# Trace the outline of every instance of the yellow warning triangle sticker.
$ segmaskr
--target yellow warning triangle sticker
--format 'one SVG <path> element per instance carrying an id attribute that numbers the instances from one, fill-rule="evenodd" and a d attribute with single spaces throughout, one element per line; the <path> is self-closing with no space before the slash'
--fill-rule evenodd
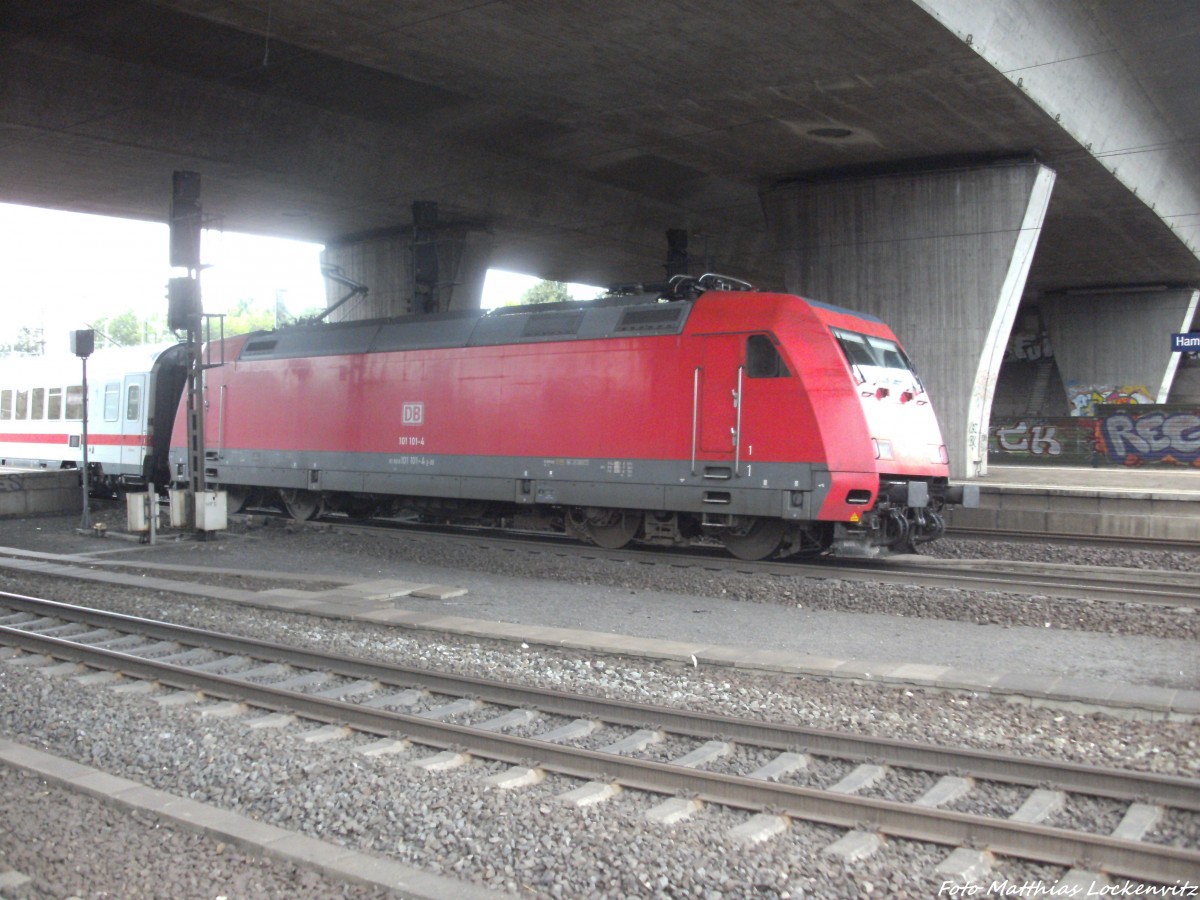
<path id="1" fill-rule="evenodd" d="M 853 513 L 850 518 L 850 521 L 855 523 L 859 522 L 860 518 L 858 513 Z"/>

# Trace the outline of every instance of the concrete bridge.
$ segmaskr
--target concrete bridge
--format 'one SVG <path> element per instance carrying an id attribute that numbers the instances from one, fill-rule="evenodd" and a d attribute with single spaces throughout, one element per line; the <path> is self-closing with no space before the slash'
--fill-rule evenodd
<path id="1" fill-rule="evenodd" d="M 1191 326 L 1200 278 L 1200 9 L 1193 0 L 1118 0 L 779 0 L 634 2 L 427 0 L 330 4 L 306 0 L 0 0 L 0 201 L 165 220 L 175 169 L 202 173 L 204 210 L 226 228 L 325 242 L 329 261 L 372 288 L 361 316 L 474 305 L 488 265 L 564 280 L 605 283 L 663 277 L 672 231 L 672 265 L 724 273 L 878 314 L 893 325 L 917 361 L 941 411 L 957 475 L 986 471 L 986 428 L 1001 364 L 1014 330 L 1049 334 L 1062 382 L 1146 385 L 1160 403 L 1171 398 L 1180 355 L 1170 353 L 1169 334 Z M 437 270 L 431 285 L 412 266 L 424 251 Z"/>

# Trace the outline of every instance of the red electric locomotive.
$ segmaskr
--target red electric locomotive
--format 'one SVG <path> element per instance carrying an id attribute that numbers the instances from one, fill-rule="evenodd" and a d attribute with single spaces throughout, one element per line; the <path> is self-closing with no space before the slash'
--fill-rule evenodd
<path id="1" fill-rule="evenodd" d="M 789 295 L 759 292 L 720 276 L 677 279 L 666 294 L 621 294 L 595 301 L 285 328 L 226 340 L 222 365 L 206 374 L 206 478 L 229 495 L 231 511 L 255 495 L 280 496 L 291 515 L 305 519 L 328 509 L 360 516 L 407 509 L 438 518 L 554 522 L 571 534 L 612 549 L 632 541 L 680 543 L 706 535 L 743 559 L 876 546 L 898 547 L 940 536 L 942 506 L 963 501 L 962 489 L 949 486 L 946 451 L 929 397 L 890 329 L 876 318 Z M 171 445 L 175 477 L 187 478 L 182 414 Z"/>

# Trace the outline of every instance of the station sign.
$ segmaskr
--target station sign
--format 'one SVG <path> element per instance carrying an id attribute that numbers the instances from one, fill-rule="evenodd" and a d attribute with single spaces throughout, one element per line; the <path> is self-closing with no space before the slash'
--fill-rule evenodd
<path id="1" fill-rule="evenodd" d="M 1196 353 L 1200 352 L 1200 332 L 1192 332 L 1188 333 L 1176 333 L 1172 334 L 1172 344 L 1171 348 L 1173 352 L 1187 352 Z"/>

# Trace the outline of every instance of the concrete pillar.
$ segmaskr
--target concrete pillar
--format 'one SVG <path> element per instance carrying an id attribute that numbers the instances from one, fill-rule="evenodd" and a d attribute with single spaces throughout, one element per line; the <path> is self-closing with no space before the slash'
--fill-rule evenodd
<path id="1" fill-rule="evenodd" d="M 1148 291 L 1107 291 L 1090 293 L 1082 291 L 1044 297 L 1039 300 L 1042 315 L 1074 414 L 1088 414 L 1093 401 L 1120 397 L 1138 402 L 1167 403 L 1181 354 L 1171 351 L 1170 334 L 1187 331 L 1196 309 L 1200 291 L 1191 288 Z"/>
<path id="2" fill-rule="evenodd" d="M 330 321 L 356 320 L 402 316 L 419 312 L 413 305 L 414 274 L 413 267 L 412 227 L 403 226 L 383 232 L 330 240 L 322 256 L 322 264 L 338 266 L 346 277 L 369 288 L 365 297 L 356 297 L 330 315 Z M 438 283 L 435 291 L 440 310 L 479 309 L 483 285 L 491 257 L 492 239 L 490 234 L 457 226 L 440 226 L 437 230 Z M 332 305 L 348 291 L 343 285 L 327 281 L 327 304 Z"/>
<path id="3" fill-rule="evenodd" d="M 1005 161 L 954 169 L 785 183 L 763 193 L 764 209 L 783 258 L 787 288 L 792 292 L 879 316 L 891 325 L 918 368 L 938 412 L 954 478 L 986 474 L 988 420 L 998 372 L 1035 249 L 1054 181 L 1055 172 L 1033 161 Z"/>
<path id="4" fill-rule="evenodd" d="M 1179 73 L 1173 96 L 1148 95 L 1143 70 L 1153 67 L 1172 68 L 1169 48 L 1189 38 L 1171 32 L 1171 25 L 1189 4 L 1171 2 L 1160 16 L 1155 3 L 1101 3 L 1054 0 L 913 0 L 968 46 L 1049 116 L 1088 153 L 1131 190 L 1195 255 L 1200 256 L 1200 162 L 1193 143 L 1180 134 L 1179 121 L 1194 120 L 1195 77 Z M 1194 59 L 1194 53 L 1181 51 L 1180 59 Z"/>
<path id="5" fill-rule="evenodd" d="M 1168 399 L 1168 403 L 1172 404 L 1200 406 L 1200 359 L 1195 355 L 1190 355 L 1180 360 Z"/>

